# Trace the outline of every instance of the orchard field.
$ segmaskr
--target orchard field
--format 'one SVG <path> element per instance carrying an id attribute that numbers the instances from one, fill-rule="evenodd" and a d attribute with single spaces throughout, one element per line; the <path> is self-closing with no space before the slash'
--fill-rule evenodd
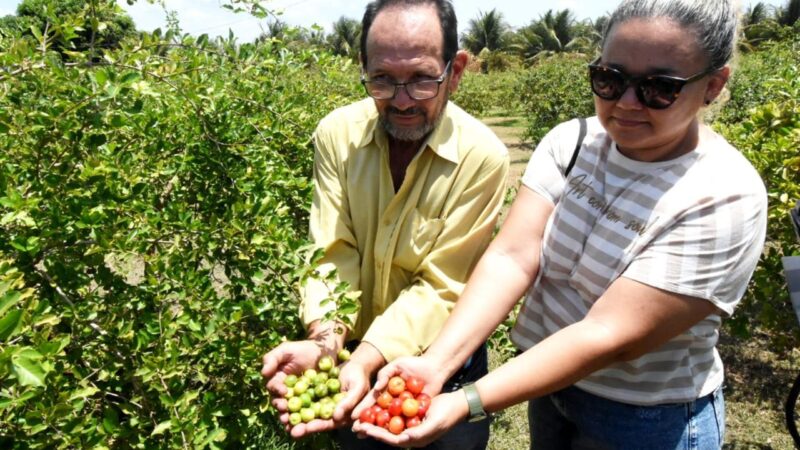
<path id="1" fill-rule="evenodd" d="M 300 338 L 297 285 L 313 272 L 315 253 L 306 238 L 313 156 L 310 136 L 318 120 L 333 109 L 363 97 L 357 64 L 341 42 L 281 27 L 251 43 L 183 34 L 176 24 L 152 33 L 135 31 L 112 1 L 94 0 L 66 15 L 45 9 L 43 14 L 0 20 L 0 449 L 59 448 L 253 448 L 266 449 L 331 448 L 326 435 L 292 443 L 278 423 L 259 375 L 261 354 L 284 340 Z M 800 366 L 799 331 L 782 275 L 781 256 L 800 255 L 787 215 L 800 193 L 800 28 L 776 25 L 743 43 L 726 105 L 710 111 L 706 120 L 745 154 L 763 176 L 770 195 L 768 243 L 740 310 L 724 325 L 722 353 L 729 370 L 728 443 L 729 448 L 792 448 L 782 423 L 781 401 Z M 533 59 L 497 51 L 480 53 L 453 100 L 479 117 L 514 117 L 529 149 L 557 122 L 593 112 L 584 70 L 594 50 L 542 53 Z M 511 411 L 495 419 L 492 448 L 518 448 L 525 413 Z M 511 353 L 506 332 L 513 316 L 491 338 L 493 359 L 500 361 Z M 331 293 L 341 315 L 356 307 L 343 290 Z M 253 2 L 231 1 L 231 9 L 245 4 L 257 14 L 268 13 Z M 59 2 L 31 0 L 33 6 Z"/>

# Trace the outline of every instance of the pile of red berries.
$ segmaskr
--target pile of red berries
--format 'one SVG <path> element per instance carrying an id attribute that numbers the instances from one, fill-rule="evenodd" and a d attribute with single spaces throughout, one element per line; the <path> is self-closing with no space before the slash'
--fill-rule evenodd
<path id="1" fill-rule="evenodd" d="M 306 370 L 300 375 L 287 375 L 284 381 L 287 391 L 286 396 L 290 427 L 303 423 L 307 423 L 315 419 L 327 420 L 332 418 L 336 404 L 345 396 L 341 391 L 341 384 L 338 378 L 339 374 L 339 367 L 335 363 L 333 357 L 325 356 L 318 361 L 317 370 L 310 368 Z M 343 362 L 349 359 L 350 353 L 346 350 L 342 350 L 338 355 L 339 360 Z"/>
<path id="2" fill-rule="evenodd" d="M 386 389 L 377 397 L 375 405 L 362 411 L 359 418 L 361 423 L 368 423 L 385 428 L 395 434 L 399 434 L 405 429 L 419 425 L 423 419 L 431 403 L 431 397 L 423 393 L 424 383 L 417 378 L 411 377 L 404 379 L 398 375 L 390 379 Z"/>

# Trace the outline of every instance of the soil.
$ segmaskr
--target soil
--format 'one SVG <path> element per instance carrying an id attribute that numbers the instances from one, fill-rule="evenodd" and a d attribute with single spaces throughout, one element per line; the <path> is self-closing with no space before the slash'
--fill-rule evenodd
<path id="1" fill-rule="evenodd" d="M 531 145 L 523 142 L 522 138 L 525 128 L 519 125 L 519 118 L 511 117 L 490 117 L 482 119 L 485 122 L 507 147 L 510 153 L 511 163 L 509 175 L 509 187 L 517 188 L 519 179 L 524 171 L 533 149 Z"/>

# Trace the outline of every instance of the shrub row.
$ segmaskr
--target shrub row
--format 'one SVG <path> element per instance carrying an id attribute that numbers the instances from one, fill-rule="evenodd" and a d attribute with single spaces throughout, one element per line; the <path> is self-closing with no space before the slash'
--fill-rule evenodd
<path id="1" fill-rule="evenodd" d="M 234 41 L 156 33 L 129 41 L 94 62 L 75 52 L 67 62 L 31 39 L 0 34 L 0 206 L 0 448 L 291 448 L 271 411 L 259 373 L 261 354 L 281 341 L 298 337 L 296 284 L 310 267 L 304 259 L 313 154 L 309 136 L 321 116 L 358 95 L 357 72 L 348 62 L 308 50 L 290 51 L 277 41 L 240 45 Z"/>

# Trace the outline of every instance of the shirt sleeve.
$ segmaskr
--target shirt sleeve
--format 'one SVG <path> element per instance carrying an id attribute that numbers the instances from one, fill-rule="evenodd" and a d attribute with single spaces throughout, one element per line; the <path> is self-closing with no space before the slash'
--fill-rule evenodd
<path id="1" fill-rule="evenodd" d="M 487 157 L 469 179 L 460 180 L 459 193 L 448 206 L 448 213 L 436 240 L 414 274 L 412 282 L 382 314 L 376 318 L 365 334 L 363 340 L 375 346 L 388 362 L 402 356 L 420 354 L 433 342 L 448 317 L 472 270 L 488 245 L 504 198 L 509 162 L 507 152 L 498 152 Z"/>
<path id="2" fill-rule="evenodd" d="M 331 136 L 327 133 L 323 121 L 314 133 L 313 140 L 315 149 L 314 168 L 314 186 L 309 225 L 311 239 L 315 246 L 325 252 L 317 269 L 323 277 L 318 278 L 309 278 L 303 288 L 300 315 L 306 327 L 314 321 L 323 318 L 327 312 L 335 310 L 334 302 L 322 303 L 328 299 L 338 283 L 344 281 L 357 289 L 360 281 L 360 258 L 354 233 L 345 189 L 341 182 L 342 163 L 338 157 Z M 335 269 L 336 275 L 329 285 L 321 279 Z M 357 312 L 349 316 L 352 324 L 356 322 Z"/>
<path id="3" fill-rule="evenodd" d="M 522 183 L 526 186 L 555 204 L 562 194 L 565 184 L 564 173 L 575 149 L 580 127 L 579 121 L 577 119 L 559 124 L 547 133 L 537 146 L 529 161 L 522 178 Z"/>
<path id="4" fill-rule="evenodd" d="M 691 208 L 671 226 L 654 239 L 628 266 L 622 276 L 665 290 L 710 301 L 727 315 L 731 315 L 745 291 L 761 255 L 766 231 L 766 193 L 761 189 L 753 189 L 751 193 L 705 198 Z"/>

